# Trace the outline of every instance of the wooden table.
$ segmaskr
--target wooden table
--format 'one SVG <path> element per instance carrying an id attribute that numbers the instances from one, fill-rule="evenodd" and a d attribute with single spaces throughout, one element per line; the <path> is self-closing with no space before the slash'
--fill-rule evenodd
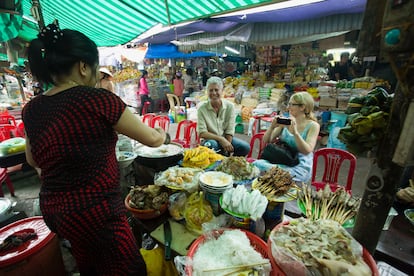
<path id="1" fill-rule="evenodd" d="M 404 272 L 410 275 L 414 272 L 414 226 L 406 218 L 401 211 L 400 214 L 393 218 L 392 222 L 388 230 L 383 230 L 381 234 L 374 254 L 374 258 L 379 261 L 383 261 Z"/>

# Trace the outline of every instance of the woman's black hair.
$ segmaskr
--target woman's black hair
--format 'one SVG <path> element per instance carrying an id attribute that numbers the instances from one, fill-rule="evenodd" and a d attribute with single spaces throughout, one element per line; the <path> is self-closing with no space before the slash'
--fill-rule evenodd
<path id="1" fill-rule="evenodd" d="M 32 40 L 28 49 L 28 57 L 30 69 L 32 74 L 36 80 L 48 84 L 55 84 L 56 79 L 53 77 L 69 74 L 74 64 L 81 61 L 91 66 L 92 70 L 95 70 L 99 62 L 99 56 L 97 46 L 94 42 L 81 32 L 68 29 L 60 30 L 56 24 L 50 24 L 41 31 L 36 39 Z"/>
<path id="2" fill-rule="evenodd" d="M 141 78 L 147 75 L 148 75 L 148 71 L 144 70 L 141 70 Z"/>
<path id="3" fill-rule="evenodd" d="M 187 68 L 186 70 L 186 74 L 192 76 L 194 72 L 192 68 Z"/>

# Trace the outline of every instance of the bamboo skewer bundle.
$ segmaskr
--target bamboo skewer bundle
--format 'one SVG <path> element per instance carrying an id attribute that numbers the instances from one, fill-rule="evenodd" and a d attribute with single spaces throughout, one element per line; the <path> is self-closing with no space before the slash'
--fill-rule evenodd
<path id="1" fill-rule="evenodd" d="M 347 193 L 343 187 L 338 188 L 335 192 L 332 192 L 328 183 L 323 190 L 316 191 L 309 185 L 303 186 L 299 195 L 299 200 L 303 203 L 305 210 L 305 216 L 311 220 L 322 219 L 327 219 L 336 221 L 341 224 L 343 224 L 347 221 L 355 216 L 360 206 L 361 199 L 353 197 Z"/>

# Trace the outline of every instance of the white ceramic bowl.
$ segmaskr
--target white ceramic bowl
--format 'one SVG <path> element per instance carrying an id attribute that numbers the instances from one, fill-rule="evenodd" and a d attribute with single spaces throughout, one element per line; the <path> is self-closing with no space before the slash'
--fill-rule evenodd
<path id="1" fill-rule="evenodd" d="M 232 185 L 233 183 L 233 179 L 232 175 L 221 172 L 214 171 L 211 171 L 203 173 L 200 176 L 200 184 L 215 189 L 222 190 L 220 189 L 226 188 Z"/>
<path id="2" fill-rule="evenodd" d="M 414 224 L 414 209 L 406 209 L 404 212 L 404 214 L 409 221 L 410 221 L 413 226 Z"/>
<path id="3" fill-rule="evenodd" d="M 120 151 L 116 153 L 118 162 L 120 168 L 125 168 L 129 166 L 135 159 L 137 156 L 137 154 L 133 152 L 125 151 Z"/>

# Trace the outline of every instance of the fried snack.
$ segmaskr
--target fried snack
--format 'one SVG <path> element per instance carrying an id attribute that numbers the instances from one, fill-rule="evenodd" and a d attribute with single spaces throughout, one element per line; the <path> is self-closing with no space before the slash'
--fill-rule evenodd
<path id="1" fill-rule="evenodd" d="M 200 168 L 204 169 L 213 163 L 224 158 L 222 155 L 216 153 L 211 149 L 203 146 L 199 146 L 193 149 L 184 150 L 183 167 Z"/>
<path id="2" fill-rule="evenodd" d="M 257 179 L 257 184 L 258 184 L 255 188 L 268 198 L 268 199 L 281 196 L 286 194 L 295 184 L 290 175 L 290 173 L 278 167 L 273 167 L 262 176 Z"/>

